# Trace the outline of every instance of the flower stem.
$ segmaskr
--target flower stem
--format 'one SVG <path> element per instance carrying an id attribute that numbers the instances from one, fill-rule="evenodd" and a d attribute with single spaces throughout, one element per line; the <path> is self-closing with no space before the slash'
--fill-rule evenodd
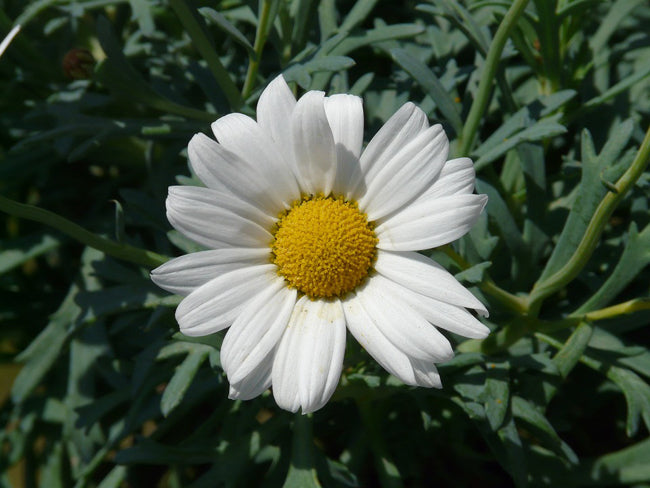
<path id="1" fill-rule="evenodd" d="M 171 5 L 188 34 L 192 40 L 193 44 L 207 63 L 209 68 L 221 89 L 222 89 L 232 109 L 237 111 L 242 105 L 242 100 L 238 90 L 219 58 L 211 42 L 206 33 L 185 0 L 170 0 Z"/>
<path id="2" fill-rule="evenodd" d="M 529 296 L 529 312 L 536 316 L 544 299 L 563 287 L 575 278 L 585 266 L 599 242 L 602 233 L 611 215 L 625 195 L 639 178 L 647 166 L 650 159 L 650 128 L 649 128 L 634 160 L 631 165 L 614 186 L 613 190 L 607 193 L 597 208 L 588 226 L 582 239 L 572 256 L 562 268 L 546 279 L 535 284 Z"/>
<path id="3" fill-rule="evenodd" d="M 271 24 L 272 24 L 274 15 L 271 15 L 272 5 L 272 1 L 268 0 L 261 1 L 261 9 L 259 16 L 258 24 L 253 48 L 255 53 L 255 57 L 249 55 L 249 64 L 244 85 L 242 92 L 242 97 L 245 101 L 249 97 L 253 89 L 261 58 L 263 49 L 267 39 Z"/>
<path id="4" fill-rule="evenodd" d="M 570 317 L 581 317 L 585 320 L 590 321 L 595 321 L 613 318 L 624 314 L 628 314 L 644 310 L 650 310 L 650 298 L 638 298 L 607 307 L 602 309 L 589 312 L 583 315 L 581 314 L 571 314 Z"/>
<path id="5" fill-rule="evenodd" d="M 527 311 L 527 305 L 525 299 L 512 294 L 498 286 L 486 275 L 481 282 L 477 285 L 481 290 L 490 295 L 512 311 L 522 314 Z M 446 254 L 455 261 L 458 266 L 464 270 L 472 266 L 450 246 L 446 245 L 439 248 L 438 249 Z"/>
<path id="6" fill-rule="evenodd" d="M 148 267 L 158 266 L 168 261 L 168 257 L 129 245 L 116 242 L 93 233 L 53 212 L 34 206 L 20 203 L 4 197 L 0 195 L 0 210 L 14 216 L 43 223 L 58 230 L 84 244 L 114 257 Z"/>
<path id="7" fill-rule="evenodd" d="M 378 418 L 377 411 L 368 400 L 357 400 L 357 404 L 368 439 L 370 447 L 375 459 L 375 465 L 379 479 L 382 488 L 404 488 L 399 471 L 390 458 L 388 452 L 385 441 L 379 428 L 380 423 Z"/>
<path id="8" fill-rule="evenodd" d="M 511 30 L 524 10 L 528 3 L 528 0 L 515 0 L 506 14 L 498 28 L 488 52 L 476 95 L 473 102 L 460 138 L 458 146 L 460 155 L 467 155 L 472 147 L 480 121 L 483 116 L 489 101 L 493 82 L 495 77 L 502 52 Z"/>

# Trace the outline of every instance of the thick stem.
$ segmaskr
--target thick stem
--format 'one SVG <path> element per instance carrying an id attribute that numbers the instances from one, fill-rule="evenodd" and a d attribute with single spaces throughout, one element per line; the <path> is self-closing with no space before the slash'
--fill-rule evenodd
<path id="1" fill-rule="evenodd" d="M 168 257 L 150 251 L 119 243 L 93 233 L 53 212 L 37 207 L 20 203 L 0 196 L 0 210 L 14 216 L 43 223 L 58 230 L 84 244 L 114 257 L 148 267 L 156 267 L 168 261 Z"/>
<path id="2" fill-rule="evenodd" d="M 253 48 L 255 53 L 255 57 L 249 55 L 249 64 L 244 85 L 242 92 L 242 97 L 245 101 L 250 95 L 253 90 L 264 46 L 270 29 L 270 25 L 273 21 L 271 13 L 271 6 L 272 2 L 268 0 L 263 0 L 261 6 L 255 40 Z"/>

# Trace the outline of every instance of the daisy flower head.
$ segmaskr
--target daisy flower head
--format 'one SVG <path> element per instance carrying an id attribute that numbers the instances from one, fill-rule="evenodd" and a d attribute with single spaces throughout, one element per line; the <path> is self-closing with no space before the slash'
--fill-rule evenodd
<path id="1" fill-rule="evenodd" d="M 194 136 L 188 145 L 189 164 L 206 187 L 171 186 L 167 202 L 167 217 L 180 233 L 209 249 L 179 257 L 152 271 L 152 280 L 165 290 L 185 296 L 175 312 L 181 331 L 190 337 L 210 334 L 228 328 L 221 349 L 221 362 L 230 383 L 230 399 L 252 399 L 271 387 L 278 406 L 289 411 L 312 412 L 324 406 L 336 388 L 342 370 L 347 330 L 384 369 L 406 384 L 440 388 L 441 383 L 435 364 L 452 358 L 452 347 L 439 328 L 472 338 L 483 338 L 490 332 L 468 309 L 487 315 L 484 305 L 437 263 L 416 251 L 442 246 L 464 235 L 478 218 L 488 198 L 474 193 L 475 172 L 470 158 L 447 160 L 448 141 L 441 125 L 430 126 L 423 111 L 408 102 L 389 119 L 363 150 L 364 117 L 361 99 L 351 95 L 324 96 L 323 92 L 309 91 L 297 101 L 281 75 L 262 92 L 257 107 L 257 121 L 240 113 L 228 114 L 211 124 L 216 141 L 202 133 Z"/>

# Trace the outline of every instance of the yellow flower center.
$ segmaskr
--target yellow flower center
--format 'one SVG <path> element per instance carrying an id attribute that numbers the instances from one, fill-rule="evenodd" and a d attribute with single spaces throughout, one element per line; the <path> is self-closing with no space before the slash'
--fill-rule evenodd
<path id="1" fill-rule="evenodd" d="M 306 198 L 296 203 L 287 211 L 283 213 L 277 223 L 272 245 L 273 261 L 279 268 L 279 272 L 291 286 L 313 299 L 320 298 L 341 297 L 359 285 L 369 273 L 375 257 L 377 239 L 366 215 L 360 212 L 356 204 L 339 198 L 317 196 Z"/>

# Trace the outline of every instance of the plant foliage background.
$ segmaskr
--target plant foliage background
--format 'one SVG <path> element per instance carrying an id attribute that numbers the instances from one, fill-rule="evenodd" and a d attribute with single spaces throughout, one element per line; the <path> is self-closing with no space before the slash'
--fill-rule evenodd
<path id="1" fill-rule="evenodd" d="M 650 147 L 650 5 L 642 0 L 421 1 L 210 0 L 0 0 L 0 35 L 22 28 L 0 60 L 0 422 L 0 485 L 59 487 L 358 487 L 650 486 L 650 355 L 649 350 L 650 178 L 646 169 Z M 483 342 L 457 340 L 458 357 L 441 367 L 444 390 L 405 387 L 378 367 L 353 341 L 349 341 L 342 382 L 329 405 L 309 417 L 279 411 L 269 393 L 251 402 L 231 402 L 219 361 L 221 334 L 193 340 L 178 334 L 173 312 L 178 300 L 152 285 L 147 272 L 166 258 L 197 249 L 168 225 L 164 208 L 167 185 L 192 182 L 184 150 L 191 136 L 225 113 L 238 110 L 252 115 L 261 88 L 282 72 L 299 94 L 308 89 L 354 93 L 364 98 L 367 140 L 401 104 L 412 99 L 449 132 L 453 156 L 471 155 L 478 173 L 477 190 L 490 196 L 487 212 L 470 234 L 450 247 L 429 251 L 489 305 L 492 336 Z"/>

